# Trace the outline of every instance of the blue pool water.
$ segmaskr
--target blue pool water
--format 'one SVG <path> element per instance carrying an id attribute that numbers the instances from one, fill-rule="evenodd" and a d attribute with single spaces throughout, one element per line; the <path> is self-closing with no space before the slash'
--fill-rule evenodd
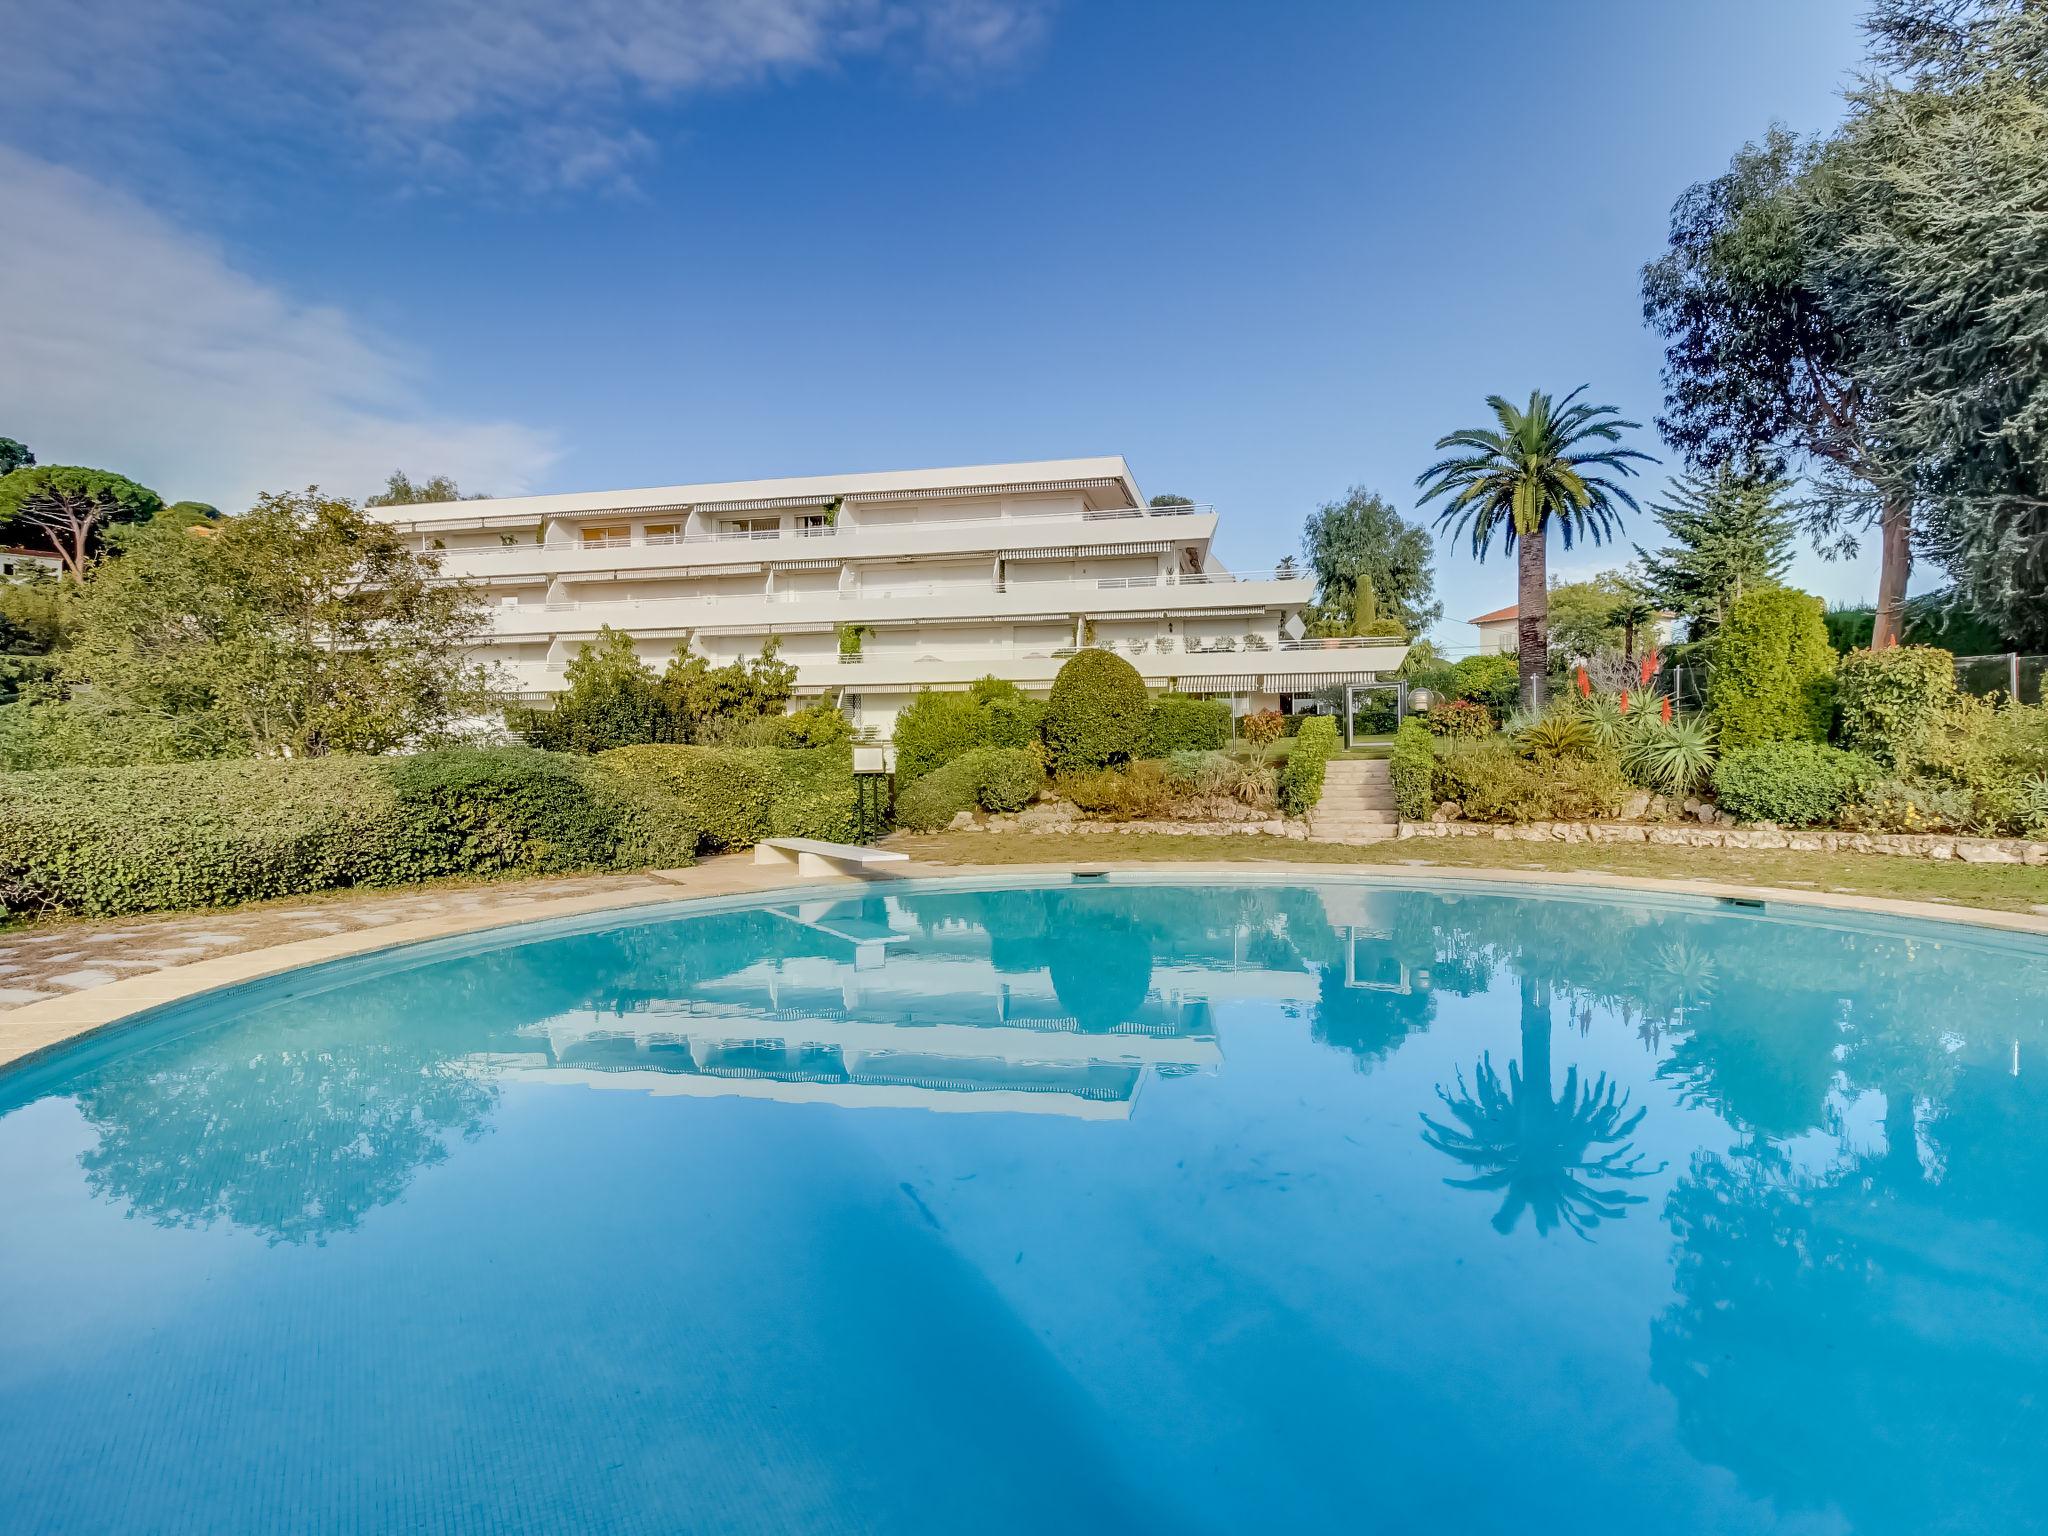
<path id="1" fill-rule="evenodd" d="M 0 1525 L 6 1533 L 1327 1531 L 2018 1532 L 2048 1522 L 2048 949 L 1979 932 L 1655 901 L 1333 882 L 1318 885 L 895 887 L 876 899 L 661 913 L 408 950 L 221 995 L 0 1077 Z"/>

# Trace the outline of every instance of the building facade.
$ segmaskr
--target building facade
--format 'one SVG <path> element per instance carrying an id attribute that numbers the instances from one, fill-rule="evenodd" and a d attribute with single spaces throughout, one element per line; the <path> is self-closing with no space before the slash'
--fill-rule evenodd
<path id="1" fill-rule="evenodd" d="M 1230 696 L 1241 711 L 1268 707 L 1333 684 L 1370 680 L 1399 666 L 1407 646 L 1390 640 L 1300 640 L 1298 616 L 1314 583 L 1290 571 L 1231 573 L 1211 553 L 1218 519 L 1213 507 L 1148 505 L 1121 456 L 412 505 L 369 510 L 442 558 L 444 574 L 483 586 L 495 621 L 487 653 L 519 695 L 540 702 L 564 687 L 564 668 L 603 626 L 630 634 L 642 658 L 658 668 L 685 646 L 717 662 L 757 655 L 772 636 L 796 671 L 798 699 L 831 699 L 859 724 L 887 732 L 902 706 L 922 688 L 956 689 L 991 674 L 1041 695 L 1076 648 L 1094 644 L 1128 658 L 1153 689 Z"/>

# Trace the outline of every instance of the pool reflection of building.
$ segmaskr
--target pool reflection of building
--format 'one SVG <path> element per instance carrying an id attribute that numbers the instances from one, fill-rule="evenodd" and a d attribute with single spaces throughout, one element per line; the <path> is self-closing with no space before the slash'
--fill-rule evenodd
<path id="1" fill-rule="evenodd" d="M 1108 1027 L 1087 1027 L 1062 1002 L 1047 971 L 999 972 L 991 962 L 988 935 L 968 924 L 923 925 L 891 899 L 808 903 L 775 909 L 776 915 L 824 939 L 824 951 L 762 959 L 688 984 L 686 997 L 637 1000 L 629 1012 L 574 1008 L 521 1029 L 542 1050 L 496 1057 L 493 1065 L 521 1080 L 670 1096 L 745 1097 L 849 1107 L 914 1107 L 946 1112 L 1008 1111 L 1099 1119 L 1125 1119 L 1149 1078 L 1215 1071 L 1222 1061 L 1201 972 L 1157 967 L 1141 1003 Z"/>

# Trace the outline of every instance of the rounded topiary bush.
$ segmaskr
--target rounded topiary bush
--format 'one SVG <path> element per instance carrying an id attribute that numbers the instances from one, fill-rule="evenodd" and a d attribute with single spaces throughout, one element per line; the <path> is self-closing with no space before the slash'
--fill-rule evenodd
<path id="1" fill-rule="evenodd" d="M 1742 821 L 1768 821 L 1789 827 L 1833 823 L 1846 807 L 1883 776 L 1877 764 L 1862 755 L 1810 742 L 1775 742 L 1748 746 L 1729 753 L 1714 771 L 1714 786 L 1721 809 Z"/>
<path id="2" fill-rule="evenodd" d="M 1056 773 L 1077 773 L 1128 763 L 1144 751 L 1150 722 L 1150 700 L 1139 672 L 1127 661 L 1106 650 L 1087 649 L 1064 662 L 1052 685 L 1043 726 L 1049 768 Z"/>
<path id="3" fill-rule="evenodd" d="M 1310 751 L 1317 752 L 1327 757 L 1341 750 L 1341 739 L 1334 716 L 1312 716 L 1303 720 L 1296 736 L 1295 752 Z"/>

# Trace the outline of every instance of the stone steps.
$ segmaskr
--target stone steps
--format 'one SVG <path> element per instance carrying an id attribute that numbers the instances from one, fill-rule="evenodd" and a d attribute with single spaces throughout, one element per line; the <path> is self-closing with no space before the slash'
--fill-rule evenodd
<path id="1" fill-rule="evenodd" d="M 1386 759 L 1350 759 L 1331 761 L 1326 765 L 1323 797 L 1313 816 L 1310 837 L 1317 841 L 1352 844 L 1389 839 L 1397 835 L 1398 823 Z"/>

